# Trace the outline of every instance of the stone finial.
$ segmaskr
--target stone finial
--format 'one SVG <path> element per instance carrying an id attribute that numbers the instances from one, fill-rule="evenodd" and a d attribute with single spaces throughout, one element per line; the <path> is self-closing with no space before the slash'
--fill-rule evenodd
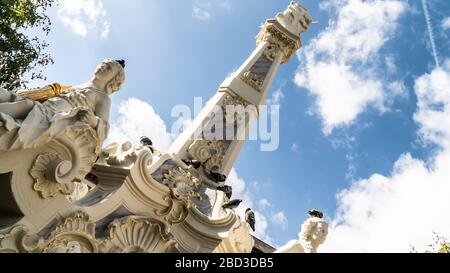
<path id="1" fill-rule="evenodd" d="M 280 24 L 293 34 L 298 35 L 302 33 L 307 31 L 309 26 L 313 21 L 313 20 L 308 11 L 305 7 L 297 3 L 292 1 L 284 12 L 277 14 L 276 19 Z"/>

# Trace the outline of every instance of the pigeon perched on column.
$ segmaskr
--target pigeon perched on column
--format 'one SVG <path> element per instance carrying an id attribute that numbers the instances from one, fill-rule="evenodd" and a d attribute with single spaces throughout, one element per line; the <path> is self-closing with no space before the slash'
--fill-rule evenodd
<path id="1" fill-rule="evenodd" d="M 184 164 L 185 163 L 188 166 L 192 166 L 196 169 L 199 169 L 201 166 L 201 162 L 196 160 L 182 160 Z"/>
<path id="2" fill-rule="evenodd" d="M 234 200 L 232 200 L 222 206 L 223 209 L 236 209 L 243 201 L 244 200 L 236 199 Z"/>
<path id="3" fill-rule="evenodd" d="M 230 186 L 225 185 L 225 186 L 218 187 L 217 190 L 224 192 L 228 199 L 230 200 L 232 196 L 233 192 L 233 188 Z"/>
<path id="4" fill-rule="evenodd" d="M 141 136 L 140 142 L 142 146 L 147 148 L 150 149 L 151 152 L 154 153 L 153 143 L 148 137 L 144 136 L 142 138 Z"/>
<path id="5" fill-rule="evenodd" d="M 255 214 L 249 207 L 246 211 L 245 216 L 246 222 L 249 224 L 253 231 L 255 231 L 255 222 L 256 224 Z"/>
<path id="6" fill-rule="evenodd" d="M 224 175 L 220 173 L 214 171 L 210 171 L 207 175 L 209 179 L 210 179 L 217 183 L 225 182 L 227 180 L 227 176 Z"/>

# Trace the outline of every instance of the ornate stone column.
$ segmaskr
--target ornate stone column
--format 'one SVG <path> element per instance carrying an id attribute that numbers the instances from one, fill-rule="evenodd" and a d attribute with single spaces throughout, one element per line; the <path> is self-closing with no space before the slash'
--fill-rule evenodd
<path id="1" fill-rule="evenodd" d="M 258 118 L 260 105 L 264 105 L 274 78 L 281 64 L 289 61 L 292 56 L 302 45 L 300 34 L 306 31 L 313 20 L 305 8 L 299 4 L 291 2 L 288 8 L 285 12 L 277 14 L 276 19 L 269 19 L 261 26 L 261 30 L 256 39 L 256 48 L 247 60 L 242 64 L 240 68 L 236 71 L 222 83 L 217 92 L 209 101 L 206 106 L 192 124 L 176 141 L 170 149 L 169 153 L 181 159 L 188 158 L 201 161 L 205 171 L 209 171 L 211 167 L 217 167 L 222 174 L 228 175 L 231 170 L 243 144 L 243 138 L 236 135 L 231 139 L 224 134 L 224 138 L 219 140 L 211 139 L 205 139 L 204 132 L 205 128 L 211 128 L 211 124 L 216 122 L 214 116 L 218 109 L 223 109 L 225 118 L 227 114 L 227 106 L 242 106 L 241 111 L 237 116 L 240 122 L 242 132 L 247 132 L 253 121 Z M 212 150 L 219 153 L 211 156 L 205 150 Z M 214 183 L 208 183 L 214 187 Z M 244 115 L 247 110 L 247 116 Z"/>

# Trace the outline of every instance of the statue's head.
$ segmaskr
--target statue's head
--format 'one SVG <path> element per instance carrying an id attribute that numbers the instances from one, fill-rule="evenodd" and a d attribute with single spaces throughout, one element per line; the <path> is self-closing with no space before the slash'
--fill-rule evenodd
<path id="1" fill-rule="evenodd" d="M 124 72 L 125 64 L 125 60 L 115 60 L 105 59 L 102 63 L 98 65 L 95 71 L 93 81 L 101 83 L 102 86 L 104 86 L 103 91 L 109 94 L 112 94 L 120 89 L 125 80 L 125 70 Z"/>
<path id="2" fill-rule="evenodd" d="M 279 13 L 276 17 L 277 21 L 283 25 L 287 29 L 294 34 L 297 35 L 307 31 L 309 26 L 313 21 L 313 20 L 308 11 L 305 7 L 297 3 L 292 1 L 289 5 L 287 9 L 283 13 Z"/>

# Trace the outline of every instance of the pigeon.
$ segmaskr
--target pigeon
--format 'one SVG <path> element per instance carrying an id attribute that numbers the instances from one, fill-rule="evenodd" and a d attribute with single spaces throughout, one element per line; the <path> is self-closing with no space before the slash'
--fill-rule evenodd
<path id="1" fill-rule="evenodd" d="M 233 200 L 232 200 L 222 206 L 223 209 L 235 209 L 241 204 L 243 200 L 237 199 Z"/>
<path id="2" fill-rule="evenodd" d="M 118 62 L 124 69 L 125 67 L 125 62 L 126 64 L 125 60 L 121 59 L 122 60 L 116 60 L 116 62 Z"/>
<path id="3" fill-rule="evenodd" d="M 224 192 L 228 199 L 231 199 L 233 192 L 233 188 L 230 186 L 225 185 L 227 186 L 222 186 L 217 188 L 217 190 Z"/>
<path id="4" fill-rule="evenodd" d="M 308 215 L 311 217 L 323 218 L 323 213 L 320 211 L 315 209 L 311 209 L 313 210 L 308 211 Z"/>
<path id="5" fill-rule="evenodd" d="M 188 166 L 192 166 L 196 169 L 200 168 L 201 164 L 201 162 L 196 160 L 181 160 Z"/>
<path id="6" fill-rule="evenodd" d="M 148 137 L 144 136 L 142 138 L 141 136 L 140 142 L 142 146 L 149 148 L 152 153 L 154 153 L 153 143 Z"/>
<path id="7" fill-rule="evenodd" d="M 249 207 L 246 211 L 245 216 L 246 222 L 249 224 L 253 231 L 255 231 L 255 224 L 256 222 L 255 218 L 255 214 Z"/>
<path id="8" fill-rule="evenodd" d="M 214 171 L 210 171 L 208 175 L 208 178 L 216 182 L 216 183 L 225 182 L 227 180 L 227 176 L 224 175 Z"/>

